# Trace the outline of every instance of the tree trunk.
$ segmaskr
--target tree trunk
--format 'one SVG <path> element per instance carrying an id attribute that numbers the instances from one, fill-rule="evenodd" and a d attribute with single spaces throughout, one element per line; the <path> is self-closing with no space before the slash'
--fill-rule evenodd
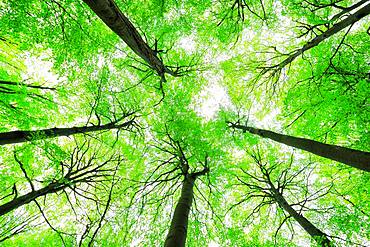
<path id="1" fill-rule="evenodd" d="M 20 82 L 6 81 L 0 80 L 0 84 L 3 85 L 9 85 L 18 86 L 22 86 L 30 88 L 40 89 L 47 90 L 56 90 L 56 88 L 50 87 L 40 86 L 27 84 L 22 82 Z"/>
<path id="2" fill-rule="evenodd" d="M 56 183 L 52 183 L 45 187 L 41 189 L 33 191 L 19 197 L 17 197 L 10 201 L 2 205 L 0 205 L 0 216 L 4 215 L 17 208 L 24 205 L 29 203 L 41 196 L 42 196 L 59 191 L 66 187 L 66 184 L 58 182 L 54 182 Z"/>
<path id="3" fill-rule="evenodd" d="M 339 146 L 327 144 L 312 140 L 304 138 L 295 137 L 287 135 L 280 134 L 267 130 L 259 129 L 236 124 L 231 124 L 231 127 L 243 130 L 258 135 L 262 137 L 271 139 L 278 142 L 300 149 L 305 150 L 309 152 L 329 159 L 334 160 L 365 171 L 370 172 L 370 153 L 368 152 L 356 150 Z"/>
<path id="4" fill-rule="evenodd" d="M 30 131 L 12 131 L 8 132 L 0 133 L 0 146 L 2 145 L 18 143 L 27 142 L 27 141 L 44 139 L 62 136 L 68 136 L 83 133 L 113 129 L 117 129 L 129 126 L 133 123 L 133 119 L 122 124 L 118 125 L 114 123 L 104 124 L 106 125 L 92 126 L 88 126 L 65 128 L 53 128 L 40 130 Z"/>
<path id="5" fill-rule="evenodd" d="M 83 0 L 97 15 L 102 21 L 124 41 L 127 45 L 151 67 L 163 78 L 164 73 L 170 73 L 170 70 L 166 68 L 161 60 L 157 56 L 155 51 L 149 47 L 149 46 L 142 38 L 139 33 L 133 25 L 125 15 L 121 11 L 118 7 L 113 0 Z"/>
<path id="6" fill-rule="evenodd" d="M 330 20 L 330 22 L 334 21 L 340 17 L 359 7 L 364 4 L 368 2 L 368 0 L 362 0 L 358 2 L 349 7 L 345 8 L 339 13 L 333 16 Z"/>
<path id="7" fill-rule="evenodd" d="M 285 199 L 277 190 L 271 183 L 270 186 L 272 186 L 271 190 L 274 198 L 279 205 L 287 212 L 288 212 L 290 216 L 292 216 L 299 225 L 313 238 L 318 242 L 317 243 L 324 247 L 328 247 L 332 246 L 330 240 L 326 237 L 328 236 L 316 227 L 307 219 L 302 215 L 297 212 Z"/>
<path id="8" fill-rule="evenodd" d="M 287 57 L 287 58 L 277 65 L 277 66 L 280 70 L 289 64 L 299 56 L 306 51 L 316 46 L 326 39 L 337 33 L 347 27 L 355 23 L 366 16 L 370 14 L 370 4 L 368 4 L 356 12 L 345 19 L 337 23 L 327 30 L 310 41 L 305 44 L 301 49 L 299 49 L 292 54 Z"/>
<path id="9" fill-rule="evenodd" d="M 193 197 L 193 188 L 196 176 L 187 176 L 183 183 L 182 188 L 181 195 L 175 209 L 171 224 L 170 229 L 166 238 L 164 246 L 167 247 L 184 247 L 186 241 L 188 222 L 188 218 L 192 203 Z"/>

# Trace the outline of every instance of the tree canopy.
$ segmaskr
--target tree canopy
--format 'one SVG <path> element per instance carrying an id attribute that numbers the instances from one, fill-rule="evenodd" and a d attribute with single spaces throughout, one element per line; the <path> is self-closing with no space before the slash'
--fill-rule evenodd
<path id="1" fill-rule="evenodd" d="M 168 247 L 195 246 L 370 246 L 370 24 L 370 2 L 366 0 L 212 0 L 139 0 L 135 1 L 117 0 L 0 0 L 0 246 L 164 246 Z"/>

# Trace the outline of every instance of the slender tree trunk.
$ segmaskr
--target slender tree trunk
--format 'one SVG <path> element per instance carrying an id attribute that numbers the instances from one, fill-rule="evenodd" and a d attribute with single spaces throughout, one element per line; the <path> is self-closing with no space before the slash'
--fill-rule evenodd
<path id="1" fill-rule="evenodd" d="M 355 9 L 368 2 L 370 0 L 362 0 L 358 2 L 349 7 L 345 8 L 339 13 L 333 16 L 330 20 L 331 22 L 346 14 Z"/>
<path id="2" fill-rule="evenodd" d="M 18 82 L 6 81 L 0 80 L 0 84 L 3 85 L 7 85 L 22 86 L 30 88 L 40 89 L 47 90 L 56 90 L 56 88 L 40 86 L 34 85 L 26 84 L 22 82 Z"/>
<path id="3" fill-rule="evenodd" d="M 175 209 L 171 224 L 170 229 L 166 238 L 164 246 L 167 247 L 184 247 L 186 241 L 188 222 L 188 218 L 192 203 L 193 199 L 193 188 L 196 177 L 194 176 L 188 176 L 184 181 L 182 187 L 181 195 Z"/>
<path id="4" fill-rule="evenodd" d="M 18 143 L 27 142 L 27 141 L 44 139 L 62 136 L 68 136 L 83 133 L 113 129 L 117 129 L 126 127 L 132 124 L 134 120 L 130 120 L 122 124 L 109 123 L 109 124 L 94 126 L 86 126 L 66 128 L 53 128 L 40 130 L 30 131 L 12 131 L 8 132 L 0 133 L 0 146 L 2 145 Z"/>
<path id="5" fill-rule="evenodd" d="M 267 130 L 259 129 L 231 123 L 231 127 L 252 133 L 258 135 L 262 137 L 271 139 L 278 142 L 307 151 L 314 154 L 349 165 L 349 166 L 357 168 L 365 171 L 370 172 L 370 153 L 368 152 L 356 150 L 339 146 L 327 144 L 312 140 L 304 138 L 295 137 L 287 135 L 280 134 Z"/>
<path id="6" fill-rule="evenodd" d="M 322 246 L 324 247 L 328 247 L 332 246 L 330 240 L 326 237 L 328 236 L 316 227 L 307 219 L 302 215 L 297 212 L 285 199 L 277 190 L 271 183 L 270 186 L 272 186 L 271 190 L 274 198 L 279 205 L 287 212 L 288 212 L 303 229 Z"/>
<path id="7" fill-rule="evenodd" d="M 150 48 L 148 44 L 144 41 L 137 30 L 127 17 L 124 15 L 113 0 L 83 0 L 97 15 L 102 21 L 124 41 L 136 54 L 146 61 L 147 64 L 154 69 L 155 69 L 158 75 L 162 76 L 166 73 L 170 73 L 170 71 L 164 66 L 163 62 L 159 59 L 154 50 Z"/>
<path id="8" fill-rule="evenodd" d="M 310 41 L 305 44 L 301 49 L 299 49 L 292 54 L 287 57 L 287 58 L 277 65 L 277 67 L 281 69 L 288 65 L 289 64 L 299 56 L 306 51 L 316 46 L 326 39 L 332 36 L 347 27 L 355 23 L 366 16 L 370 14 L 370 4 L 368 4 L 360 9 L 356 12 L 345 19 L 337 23 L 327 30 Z"/>
<path id="9" fill-rule="evenodd" d="M 31 202 L 39 197 L 52 193 L 54 193 L 61 190 L 66 187 L 66 184 L 58 182 L 54 182 L 56 183 L 52 183 L 45 187 L 38 190 L 32 191 L 26 194 L 19 197 L 17 197 L 10 201 L 2 205 L 0 205 L 0 216 L 4 215 L 17 208 Z"/>

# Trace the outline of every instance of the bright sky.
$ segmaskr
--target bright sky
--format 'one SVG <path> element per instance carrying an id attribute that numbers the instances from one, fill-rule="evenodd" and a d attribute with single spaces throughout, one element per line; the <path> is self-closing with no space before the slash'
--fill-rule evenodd
<path id="1" fill-rule="evenodd" d="M 25 64 L 27 69 L 26 73 L 22 73 L 22 79 L 27 80 L 27 79 L 31 79 L 32 81 L 41 82 L 43 85 L 48 86 L 54 86 L 61 82 L 61 78 L 54 74 L 51 70 L 53 66 L 53 62 L 49 60 L 48 60 L 51 56 L 50 51 L 45 51 L 42 55 L 38 57 L 31 55 L 31 53 L 27 52 L 25 54 Z"/>
<path id="2" fill-rule="evenodd" d="M 193 34 L 192 36 L 186 36 L 182 38 L 178 41 L 178 46 L 182 48 L 190 55 L 194 52 L 196 51 L 196 43 L 194 39 L 194 38 Z"/>
<path id="3" fill-rule="evenodd" d="M 218 110 L 222 107 L 226 108 L 230 108 L 232 105 L 228 95 L 226 91 L 223 87 L 216 83 L 212 83 L 207 85 L 203 91 L 196 97 L 195 102 L 195 111 L 207 121 L 211 120 L 217 114 Z"/>
<path id="4" fill-rule="evenodd" d="M 221 246 L 217 243 L 213 241 L 211 241 L 208 245 L 208 247 L 219 247 Z"/>

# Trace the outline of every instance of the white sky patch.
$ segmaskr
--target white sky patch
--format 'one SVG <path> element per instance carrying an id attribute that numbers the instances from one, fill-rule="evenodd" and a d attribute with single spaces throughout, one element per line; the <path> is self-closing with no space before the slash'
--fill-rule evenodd
<path id="1" fill-rule="evenodd" d="M 243 228 L 243 231 L 245 235 L 249 235 L 249 234 L 252 229 L 252 225 L 250 224 L 246 226 Z"/>
<path id="2" fill-rule="evenodd" d="M 232 227 L 232 222 L 233 222 L 231 217 L 229 213 L 225 216 L 224 223 L 226 227 Z"/>
<path id="3" fill-rule="evenodd" d="M 22 74 L 22 79 L 25 80 L 30 79 L 33 81 L 40 82 L 44 85 L 53 86 L 58 85 L 61 81 L 65 79 L 66 78 L 61 78 L 57 75 L 52 72 L 53 63 L 50 58 L 51 56 L 48 51 L 43 54 L 39 56 L 33 56 L 28 52 L 26 52 L 25 57 L 25 64 L 27 68 L 26 73 Z"/>
<path id="4" fill-rule="evenodd" d="M 195 111 L 207 121 L 211 120 L 216 114 L 221 107 L 228 108 L 232 106 L 230 99 L 224 87 L 223 87 L 216 83 L 210 84 L 200 93 L 195 101 Z"/>
<path id="5" fill-rule="evenodd" d="M 231 58 L 231 55 L 227 53 L 223 53 L 219 54 L 216 58 L 215 56 L 214 60 L 216 63 L 217 64 L 218 64 Z"/>
<path id="6" fill-rule="evenodd" d="M 206 19 L 211 15 L 211 11 L 208 9 L 204 11 L 206 12 L 203 13 L 203 18 Z"/>
<path id="7" fill-rule="evenodd" d="M 203 58 L 205 63 L 210 65 L 219 66 L 220 63 L 229 59 L 232 57 L 232 52 L 228 51 L 220 51 L 220 49 L 217 45 L 213 45 L 211 48 L 214 50 L 217 50 L 217 54 L 215 54 L 211 52 L 206 53 Z"/>
<path id="8" fill-rule="evenodd" d="M 167 20 L 174 22 L 178 19 L 180 18 L 180 16 L 186 13 L 185 9 L 184 9 L 180 7 L 180 9 L 176 9 L 174 8 L 164 14 L 164 19 Z"/>
<path id="9" fill-rule="evenodd" d="M 238 161 L 244 158 L 245 156 L 245 152 L 246 154 L 245 150 L 244 150 L 237 148 L 233 148 L 229 150 L 230 153 L 234 161 Z"/>
<path id="10" fill-rule="evenodd" d="M 105 59 L 104 56 L 100 55 L 99 54 L 98 59 L 97 66 L 100 68 L 102 68 L 105 63 Z"/>
<path id="11" fill-rule="evenodd" d="M 219 247 L 221 246 L 217 243 L 213 241 L 211 241 L 208 245 L 208 247 Z"/>
<path id="12" fill-rule="evenodd" d="M 133 247 L 140 246 L 140 244 L 142 241 L 142 239 L 140 238 L 136 239 L 135 239 L 130 243 L 130 247 Z"/>
<path id="13" fill-rule="evenodd" d="M 244 28 L 242 31 L 241 38 L 241 42 L 251 41 L 255 37 L 257 33 L 251 29 L 249 28 Z"/>
<path id="14" fill-rule="evenodd" d="M 188 54 L 192 54 L 196 49 L 196 43 L 193 36 L 184 36 L 186 37 L 182 37 L 178 42 L 178 46 L 184 49 Z"/>
<path id="15" fill-rule="evenodd" d="M 127 57 L 127 52 L 125 50 L 127 47 L 128 46 L 124 43 L 123 42 L 119 42 L 115 47 L 114 52 L 112 54 L 112 58 L 118 59 L 122 58 L 123 59 Z"/>

